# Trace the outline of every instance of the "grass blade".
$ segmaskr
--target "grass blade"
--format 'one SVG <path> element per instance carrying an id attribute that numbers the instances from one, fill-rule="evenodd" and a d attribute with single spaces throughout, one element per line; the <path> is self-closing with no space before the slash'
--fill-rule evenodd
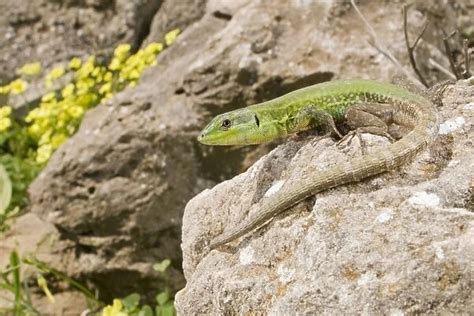
<path id="1" fill-rule="evenodd" d="M 0 166 L 0 214 L 4 214 L 9 205 L 11 201 L 12 193 L 12 184 L 10 178 L 7 173 L 3 165 L 1 163 Z"/>
<path id="2" fill-rule="evenodd" d="M 12 251 L 10 255 L 10 268 L 12 269 L 13 281 L 13 286 L 15 301 L 15 305 L 14 309 L 15 311 L 15 315 L 19 315 L 21 312 L 21 289 L 20 266 L 20 259 L 18 254 L 17 251 Z"/>

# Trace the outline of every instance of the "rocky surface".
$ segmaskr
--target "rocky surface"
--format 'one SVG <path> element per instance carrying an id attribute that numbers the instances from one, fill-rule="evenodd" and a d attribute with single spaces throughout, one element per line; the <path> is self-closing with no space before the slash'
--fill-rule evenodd
<path id="1" fill-rule="evenodd" d="M 111 1 L 107 0 L 78 1 L 66 0 L 34 0 L 30 1 L 4 0 L 0 3 L 0 31 L 2 35 L 0 39 L 0 79 L 11 79 L 15 74 L 16 69 L 26 63 L 40 60 L 45 67 L 68 60 L 75 56 L 82 56 L 90 54 L 106 53 L 122 42 L 131 42 L 139 45 L 146 35 L 155 12 L 159 9 L 161 1 L 145 0 L 128 1 L 124 0 Z"/>
<path id="2" fill-rule="evenodd" d="M 271 193 L 276 195 L 283 182 L 285 187 L 318 170 L 360 154 L 358 140 L 339 148 L 331 139 L 318 141 L 289 141 L 262 158 L 246 172 L 199 194 L 187 204 L 183 221 L 183 265 L 188 285 L 176 296 L 176 306 L 182 315 L 211 314 L 241 314 L 259 312 L 266 314 L 293 314 L 297 313 L 340 314 L 347 312 L 377 314 L 433 313 L 470 314 L 474 312 L 474 298 L 472 282 L 474 255 L 474 146 L 474 86 L 460 85 L 447 90 L 440 113 L 442 123 L 437 141 L 413 163 L 394 171 L 353 184 L 328 190 L 274 218 L 268 225 L 250 233 L 227 246 L 209 252 L 206 246 L 211 239 L 241 222 L 257 209 L 250 206 Z M 370 151 L 387 145 L 388 141 L 380 137 L 364 135 Z"/>
<path id="3" fill-rule="evenodd" d="M 142 20 L 151 22 L 150 35 L 145 41 L 159 39 L 168 27 L 181 26 L 184 30 L 173 46 L 159 56 L 159 65 L 146 73 L 136 89 L 129 89 L 88 113 L 78 133 L 56 152 L 41 175 L 30 188 L 32 211 L 44 225 L 53 227 L 60 251 L 52 249 L 48 261 L 52 266 L 99 289 L 100 297 L 106 300 L 136 291 L 153 296 L 165 282 L 150 266 L 163 258 L 172 258 L 171 277 L 176 290 L 182 286 L 180 240 L 182 214 L 187 201 L 203 189 L 231 176 L 251 165 L 257 156 L 267 152 L 268 147 L 236 149 L 201 147 L 194 141 L 198 131 L 214 114 L 275 97 L 297 88 L 332 79 L 357 77 L 388 80 L 397 70 L 375 49 L 367 43 L 369 36 L 363 24 L 348 4 L 337 1 L 213 1 L 188 0 L 174 6 L 172 1 L 164 1 L 156 15 Z M 124 39 L 137 45 L 146 32 L 137 19 L 130 20 L 143 2 L 116 1 L 117 16 L 109 17 L 110 8 L 92 4 L 111 4 L 107 1 L 54 2 L 37 0 L 20 10 L 39 7 L 46 12 L 40 20 L 15 29 L 15 35 L 11 40 L 26 38 L 31 27 L 40 29 L 47 13 L 65 17 L 65 29 L 70 30 L 75 10 L 93 15 L 83 27 L 102 31 L 106 47 Z M 373 27 L 382 35 L 387 47 L 407 66 L 399 3 L 374 6 L 369 3 L 361 3 L 361 8 Z M 60 36 L 52 31 L 45 31 L 20 48 L 19 61 L 28 61 L 44 55 L 45 60 L 62 59 L 44 53 L 50 47 L 60 47 L 56 39 L 73 48 L 76 37 L 70 32 Z M 197 249 L 192 253 L 185 247 L 185 271 L 190 282 L 187 291 L 195 284 L 191 278 L 196 265 L 205 255 Z M 292 145 L 281 153 L 280 164 L 272 164 L 275 175 L 281 173 L 300 145 Z M 412 8 L 409 19 L 414 35 L 422 25 L 428 10 Z M 191 231 L 187 221 L 184 246 L 194 237 L 197 243 L 208 239 L 196 233 L 196 229 L 206 227 L 203 217 Z M 419 52 L 442 61 L 433 39 Z M 456 11 L 452 5 L 442 8 L 446 13 L 445 24 L 456 25 Z M 439 39 L 439 30 L 431 27 L 426 34 L 427 38 Z M 181 310 L 187 310 L 192 298 L 186 304 L 182 293 L 179 302 Z M 273 178 L 264 173 L 258 177 L 269 186 Z M 1 56 L 12 56 L 17 50 L 10 50 Z M 49 45 L 43 50 L 37 50 L 41 43 Z M 86 7 L 77 10 L 77 2 Z M 259 183 L 259 195 L 265 187 Z M 123 22 L 127 25 L 126 31 L 122 31 Z"/>

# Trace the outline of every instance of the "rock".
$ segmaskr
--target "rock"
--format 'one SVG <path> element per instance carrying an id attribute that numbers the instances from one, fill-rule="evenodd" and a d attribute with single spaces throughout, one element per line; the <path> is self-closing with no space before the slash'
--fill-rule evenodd
<path id="1" fill-rule="evenodd" d="M 57 63 L 66 62 L 74 56 L 83 56 L 97 53 L 98 51 L 109 52 L 119 44 L 125 42 L 133 42 L 139 47 L 147 33 L 143 34 L 143 30 L 149 30 L 151 21 L 159 6 L 162 1 L 148 0 L 129 1 L 125 0 L 112 1 L 108 0 L 71 1 L 39 0 L 28 1 L 4 0 L 0 4 L 0 9 L 2 13 L 0 17 L 0 33 L 6 35 L 0 37 L 0 84 L 5 79 L 12 79 L 15 75 L 15 70 L 24 64 L 39 61 L 47 68 Z"/>
<path id="2" fill-rule="evenodd" d="M 397 70 L 366 42 L 369 37 L 363 25 L 348 5 L 338 2 L 283 1 L 268 3 L 244 0 L 234 1 L 208 1 L 204 11 L 200 5 L 205 2 L 189 0 L 190 15 L 176 16 L 177 26 L 189 24 L 175 44 L 160 55 L 157 67 L 146 72 L 136 89 L 127 89 L 111 100 L 88 112 L 78 133 L 56 152 L 41 175 L 30 187 L 31 209 L 41 220 L 55 226 L 60 243 L 65 243 L 64 251 L 52 253 L 49 262 L 54 267 L 97 288 L 101 299 L 108 300 L 138 291 L 152 301 L 157 290 L 173 280 L 174 291 L 182 287 L 180 242 L 182 213 L 187 201 L 202 190 L 244 169 L 255 161 L 255 149 L 211 148 L 198 145 L 195 139 L 199 130 L 213 114 L 269 99 L 301 87 L 335 78 L 357 77 L 387 79 Z M 91 6 L 79 11 L 83 26 L 106 34 L 114 26 L 110 41 L 131 39 L 136 6 L 146 2 L 117 1 L 118 12 L 125 14 L 106 19 L 110 24 L 97 26 L 95 13 L 102 17 L 110 12 L 102 7 L 108 1 L 87 1 Z M 387 42 L 389 49 L 406 63 L 400 17 L 392 14 L 401 7 L 390 4 L 383 8 L 361 5 L 373 27 L 394 41 Z M 282 156 L 271 172 L 282 172 L 301 144 L 296 144 L 273 154 Z M 165 258 L 173 260 L 169 280 L 152 270 L 152 264 Z M 153 22 L 150 37 L 160 35 L 167 26 L 176 26 L 157 17 Z M 185 267 L 189 278 L 202 253 L 193 257 L 186 251 Z M 274 178 L 262 172 L 258 177 L 263 185 L 254 184 L 261 195 Z M 175 21 L 173 14 L 179 14 L 165 1 L 160 8 L 169 13 L 168 21 Z M 59 24 L 67 37 L 70 19 L 65 17 L 52 24 Z M 45 47 L 33 46 L 44 53 L 56 42 L 45 41 Z M 48 26 L 51 15 L 42 14 L 40 22 Z M 423 21 L 412 19 L 415 29 Z M 256 148 L 264 154 L 269 148 L 264 146 Z M 69 9 L 66 5 L 54 14 Z M 199 220 L 195 227 L 205 227 Z M 54 3 L 47 2 L 47 11 Z M 122 19 L 117 28 L 116 19 Z M 190 230 L 189 237 L 197 231 Z"/>
<path id="3" fill-rule="evenodd" d="M 36 214 L 28 213 L 18 218 L 15 222 L 5 234 L 0 235 L 0 248 L 2 254 L 8 254 L 8 256 L 0 256 L 0 267 L 4 268 L 9 262 L 9 255 L 13 250 L 18 249 L 20 256 L 32 253 L 49 254 L 54 247 L 51 246 L 57 242 L 57 234 L 56 230 L 52 224 L 43 221 L 36 216 Z M 32 230 L 36 233 L 31 234 Z M 45 257 L 41 257 L 41 259 L 46 259 Z"/>
<path id="4" fill-rule="evenodd" d="M 246 172 L 201 193 L 187 204 L 183 220 L 183 266 L 188 285 L 176 295 L 176 308 L 181 315 L 212 314 L 241 314 L 258 312 L 264 314 L 343 314 L 348 312 L 370 314 L 410 314 L 415 313 L 444 314 L 470 314 L 474 312 L 474 298 L 471 281 L 474 258 L 473 158 L 474 87 L 459 84 L 447 90 L 440 112 L 442 133 L 429 149 L 418 156 L 415 162 L 397 170 L 367 179 L 362 182 L 339 187 L 317 194 L 316 201 L 310 199 L 277 216 L 267 225 L 250 233 L 226 246 L 209 252 L 206 246 L 211 239 L 246 219 L 249 213 L 259 210 L 250 206 L 263 197 L 279 190 L 283 181 L 289 186 L 319 169 L 361 154 L 356 140 L 340 149 L 330 139 L 302 142 L 289 141 L 262 158 Z M 364 135 L 370 150 L 389 144 L 386 140 L 377 136 Z"/>
<path id="5" fill-rule="evenodd" d="M 40 295 L 36 294 L 33 298 L 33 303 L 32 305 L 44 315 L 88 315 L 87 311 L 91 310 L 84 307 L 88 305 L 87 300 L 83 294 L 79 292 L 69 291 L 64 291 L 54 295 L 55 301 L 53 305 L 45 296 L 41 294 Z"/>

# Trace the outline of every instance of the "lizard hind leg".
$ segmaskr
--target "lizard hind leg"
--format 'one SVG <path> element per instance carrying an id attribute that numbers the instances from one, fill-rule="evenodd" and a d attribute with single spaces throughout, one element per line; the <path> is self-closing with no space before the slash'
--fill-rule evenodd
<path id="1" fill-rule="evenodd" d="M 392 114 L 393 108 L 390 104 L 370 103 L 351 105 L 346 111 L 345 116 L 346 123 L 352 130 L 341 139 L 338 143 L 339 144 L 349 139 L 349 145 L 355 135 L 360 140 L 362 154 L 366 154 L 366 146 L 361 136 L 361 133 L 368 133 L 381 136 L 388 138 L 391 142 L 396 141 L 389 131 L 389 126 L 392 122 Z"/>

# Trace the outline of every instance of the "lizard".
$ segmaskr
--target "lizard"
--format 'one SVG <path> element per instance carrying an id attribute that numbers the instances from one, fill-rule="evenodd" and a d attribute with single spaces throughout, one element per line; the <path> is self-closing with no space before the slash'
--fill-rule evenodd
<path id="1" fill-rule="evenodd" d="M 290 188 L 283 194 L 275 194 L 262 198 L 259 209 L 247 219 L 211 240 L 209 248 L 214 249 L 244 235 L 254 229 L 261 226 L 276 215 L 301 201 L 322 191 L 345 184 L 359 181 L 401 166 L 410 161 L 433 141 L 437 135 L 439 127 L 438 115 L 435 105 L 429 98 L 392 84 L 359 79 L 325 82 L 297 90 L 271 100 L 218 115 L 204 128 L 198 137 L 199 142 L 206 145 L 245 145 L 258 144 L 310 129 L 321 130 L 325 129 L 340 136 L 335 124 L 346 122 L 351 128 L 352 135 L 366 132 L 388 137 L 392 142 L 387 149 L 382 149 L 344 161 L 318 173 L 315 177 L 302 179 L 295 186 Z M 396 141 L 389 134 L 388 125 L 394 123 L 411 131 Z"/>

